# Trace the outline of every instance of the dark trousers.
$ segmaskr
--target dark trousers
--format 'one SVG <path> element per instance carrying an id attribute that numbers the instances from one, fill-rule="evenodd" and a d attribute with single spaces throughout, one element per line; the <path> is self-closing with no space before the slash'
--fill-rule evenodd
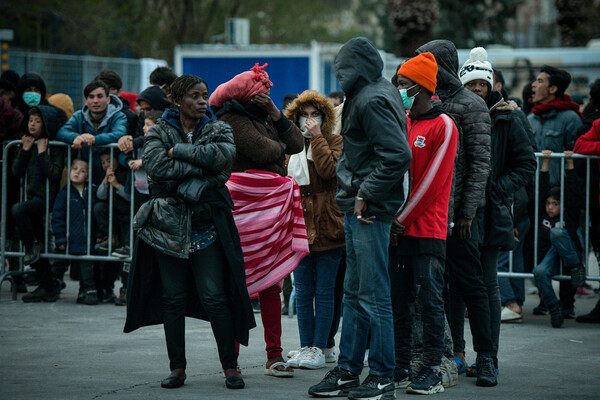
<path id="1" fill-rule="evenodd" d="M 36 279 L 38 283 L 39 287 L 43 288 L 49 292 L 54 292 L 53 277 L 50 263 L 48 258 L 41 258 L 35 263 L 31 267 L 36 270 Z"/>
<path id="2" fill-rule="evenodd" d="M 328 338 L 327 347 L 329 350 L 335 346 L 335 336 L 337 333 L 342 315 L 342 305 L 344 289 L 344 281 L 346 269 L 346 251 L 343 249 L 339 267 L 337 273 L 334 292 L 334 310 L 332 323 Z"/>
<path id="3" fill-rule="evenodd" d="M 79 270 L 79 291 L 84 292 L 90 290 L 96 290 L 95 276 L 94 271 L 94 261 L 78 260 L 73 260 L 70 267 Z"/>
<path id="4" fill-rule="evenodd" d="M 444 264 L 442 259 L 432 255 L 423 255 L 407 257 L 400 257 L 391 250 L 389 272 L 392 285 L 391 295 L 393 311 L 394 326 L 395 359 L 396 365 L 405 369 L 409 368 L 412 355 L 412 337 L 413 317 L 415 313 L 415 305 L 418 304 L 421 314 L 423 326 L 423 361 L 426 366 L 439 366 L 445 349 L 444 338 L 444 305 L 442 294 L 444 283 Z"/>
<path id="5" fill-rule="evenodd" d="M 120 246 L 129 245 L 130 231 L 130 209 L 129 203 L 120 198 L 116 194 L 113 197 L 113 237 L 115 237 L 115 233 L 118 233 L 120 241 Z M 109 228 L 109 220 L 110 208 L 108 202 L 100 201 L 94 205 L 93 212 L 99 233 L 103 236 L 108 236 Z"/>
<path id="6" fill-rule="evenodd" d="M 226 259 L 220 241 L 216 242 L 204 249 L 191 254 L 189 260 L 181 259 L 170 256 L 157 251 L 156 255 L 160 271 L 162 287 L 162 299 L 163 321 L 167 347 L 171 370 L 186 368 L 185 345 L 185 314 L 187 300 L 192 291 L 196 291 L 207 314 L 216 340 L 220 359 L 223 369 L 235 368 L 237 364 L 237 355 L 234 340 L 233 320 L 225 289 L 225 279 Z"/>
<path id="7" fill-rule="evenodd" d="M 490 321 L 492 344 L 492 356 L 497 356 L 499 345 L 499 338 L 501 322 L 501 302 L 498 279 L 497 273 L 497 269 L 499 249 L 498 248 L 483 246 L 485 247 L 481 247 L 481 258 L 484 282 L 488 296 L 490 312 Z"/>
<path id="8" fill-rule="evenodd" d="M 20 239 L 25 247 L 30 248 L 33 243 L 35 237 L 40 241 L 43 241 L 44 235 L 44 225 L 43 223 L 45 214 L 46 202 L 44 199 L 36 197 L 35 198 L 12 205 L 11 211 L 17 232 Z"/>
<path id="9" fill-rule="evenodd" d="M 469 321 L 473 339 L 474 351 L 478 352 L 492 353 L 492 344 L 489 300 L 483 277 L 479 247 L 479 219 L 481 215 L 478 210 L 478 216 L 474 218 L 471 228 L 471 237 L 464 240 L 460 239 L 456 230 L 447 242 L 446 268 L 449 281 L 449 303 L 447 311 L 447 315 L 454 345 L 454 352 L 464 352 L 465 345 L 464 336 L 464 310 L 465 304 L 469 314 Z"/>

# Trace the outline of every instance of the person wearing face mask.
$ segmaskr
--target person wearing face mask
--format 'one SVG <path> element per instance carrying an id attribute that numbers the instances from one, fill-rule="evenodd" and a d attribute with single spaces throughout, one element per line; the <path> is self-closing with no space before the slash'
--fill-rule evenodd
<path id="1" fill-rule="evenodd" d="M 342 136 L 331 134 L 335 121 L 335 111 L 326 97 L 313 90 L 307 90 L 285 109 L 286 117 L 297 124 L 304 136 L 305 150 L 290 157 L 288 164 L 288 174 L 297 181 L 300 188 L 310 254 L 302 260 L 294 272 L 295 295 L 301 348 L 288 361 L 289 366 L 312 369 L 325 367 L 327 341 L 333 317 L 335 280 L 345 242 L 343 215 L 335 202 L 335 196 L 337 184 L 335 170 L 343 142 Z"/>
<path id="2" fill-rule="evenodd" d="M 26 73 L 20 77 L 17 85 L 17 89 L 15 101 L 16 107 L 24 116 L 27 116 L 31 108 L 40 104 L 47 105 L 46 95 L 47 91 L 45 83 L 42 77 L 36 73 Z M 23 118 L 20 128 L 20 130 L 24 135 L 28 133 L 28 118 Z"/>
<path id="3" fill-rule="evenodd" d="M 442 294 L 444 283 L 444 263 L 445 259 L 449 201 L 458 140 L 458 131 L 451 117 L 443 112 L 439 103 L 432 104 L 430 100 L 436 87 L 437 64 L 433 55 L 425 52 L 407 61 L 398 69 L 396 81 L 405 109 L 410 110 L 407 117 L 408 141 L 413 155 L 410 169 L 411 181 L 411 193 L 407 203 L 392 225 L 392 234 L 389 269 L 392 285 L 392 302 L 394 317 L 394 332 L 396 367 L 394 378 L 396 388 L 406 388 L 408 393 L 431 394 L 443 391 L 440 367 L 444 351 L 444 305 Z M 412 320 L 415 303 L 419 303 L 423 324 L 423 367 L 410 382 L 408 371 L 412 354 Z"/>

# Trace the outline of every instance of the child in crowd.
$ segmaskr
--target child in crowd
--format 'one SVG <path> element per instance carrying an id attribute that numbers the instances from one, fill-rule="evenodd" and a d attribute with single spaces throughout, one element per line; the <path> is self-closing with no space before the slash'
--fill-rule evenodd
<path id="1" fill-rule="evenodd" d="M 561 205 L 560 187 L 549 187 L 550 150 L 542 150 L 544 157 L 539 177 L 540 200 L 538 242 L 538 264 L 533 271 L 535 281 L 542 301 L 550 311 L 552 326 L 556 328 L 562 326 L 564 319 L 563 309 L 573 309 L 575 289 L 583 284 L 585 280 L 585 270 L 582 264 L 582 248 L 578 233 L 579 223 L 580 199 L 573 159 L 571 157 L 573 151 L 565 151 L 566 163 L 564 196 L 565 204 Z M 552 286 L 552 277 L 560 272 L 559 263 L 561 259 L 565 270 L 571 273 L 571 284 L 565 284 L 561 282 L 560 292 L 561 302 L 557 299 Z"/>
<path id="2" fill-rule="evenodd" d="M 134 183 L 136 191 L 134 198 L 134 212 L 138 210 L 141 205 L 149 199 L 148 182 L 146 173 L 143 167 L 141 158 L 142 152 L 142 148 L 135 150 L 135 153 L 123 154 L 120 155 L 120 160 L 123 165 L 127 165 L 130 169 L 134 171 Z M 144 136 L 147 134 L 151 127 L 155 125 L 158 120 L 162 115 L 162 111 L 153 110 L 145 114 L 144 126 L 143 127 Z"/>
<path id="3" fill-rule="evenodd" d="M 25 248 L 24 264 L 33 266 L 36 270 L 36 275 L 39 287 L 22 298 L 24 302 L 56 301 L 56 296 L 54 291 L 51 268 L 48 259 L 40 259 L 40 255 L 44 247 L 44 227 L 43 223 L 47 201 L 51 208 L 55 197 L 60 188 L 60 179 L 64 165 L 64 149 L 60 147 L 49 148 L 48 142 L 54 139 L 57 131 L 66 121 L 66 117 L 63 111 L 51 106 L 40 105 L 31 107 L 28 113 L 28 134 L 21 138 L 22 143 L 12 166 L 12 171 L 15 177 L 21 179 L 26 178 L 27 185 L 26 189 L 27 199 L 12 206 L 11 210 L 17 233 Z"/>
<path id="4" fill-rule="evenodd" d="M 130 182 L 130 170 L 118 164 L 118 149 L 105 148 L 98 153 L 105 174 L 97 191 L 98 202 L 94 207 L 94 216 L 100 234 L 104 239 L 96 245 L 96 250 L 103 253 L 109 250 L 109 241 L 110 190 L 109 185 L 113 191 L 112 202 L 112 213 L 113 219 L 112 240 L 113 250 L 110 255 L 122 258 L 130 257 L 130 221 L 131 217 L 130 206 L 131 197 Z M 105 262 L 100 264 L 100 280 L 99 294 L 103 302 L 113 303 L 117 300 L 113 292 L 114 283 L 120 273 L 121 263 Z"/>
<path id="5" fill-rule="evenodd" d="M 52 214 L 52 228 L 55 239 L 57 250 L 75 255 L 83 255 L 87 253 L 88 221 L 88 200 L 90 193 L 90 189 L 88 185 L 89 166 L 87 161 L 80 159 L 74 159 L 71 164 L 70 175 L 70 188 L 67 184 L 57 195 Z M 72 260 L 71 267 L 79 270 L 80 278 L 80 284 L 77 302 L 89 305 L 95 305 L 99 303 L 94 276 L 94 262 L 86 260 Z M 92 197 L 92 208 L 96 200 L 95 193 L 96 189 L 93 185 L 91 189 Z M 69 208 L 69 216 L 67 221 L 67 208 Z"/>
<path id="6" fill-rule="evenodd" d="M 135 214 L 142 204 L 149 200 L 149 195 L 147 174 L 142 164 L 142 147 L 126 154 L 122 152 L 119 156 L 119 160 L 122 166 L 128 165 L 130 169 L 134 171 L 134 183 L 135 191 L 133 200 L 134 204 L 134 212 Z M 120 290 L 119 295 L 115 302 L 116 305 L 122 305 L 126 304 L 126 297 L 128 277 L 129 267 L 129 263 L 125 263 L 122 270 L 121 275 L 122 286 Z M 145 137 L 152 126 L 154 126 L 162 115 L 163 111 L 153 110 L 144 115 L 145 119 L 143 129 Z"/>
<path id="7" fill-rule="evenodd" d="M 121 246 L 114 250 L 113 255 L 123 258 L 129 257 L 129 233 L 130 211 L 130 203 L 131 197 L 129 188 L 130 180 L 130 172 L 125 168 L 119 166 L 118 159 L 118 150 L 112 150 L 113 157 L 111 157 L 111 148 L 104 148 L 99 154 L 102 167 L 105 172 L 105 175 L 97 190 L 97 196 L 99 201 L 94 207 L 94 217 L 98 226 L 99 232 L 104 238 L 96 244 L 96 250 L 100 252 L 108 252 L 109 211 L 109 185 L 114 189 L 113 204 L 113 221 L 117 222 L 115 231 L 118 231 Z M 117 241 L 113 240 L 113 245 Z"/>

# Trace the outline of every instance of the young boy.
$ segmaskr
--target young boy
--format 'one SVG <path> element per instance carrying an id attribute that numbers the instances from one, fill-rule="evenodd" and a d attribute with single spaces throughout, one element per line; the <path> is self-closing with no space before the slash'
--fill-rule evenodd
<path id="1" fill-rule="evenodd" d="M 575 288 L 582 285 L 585 279 L 585 270 L 582 264 L 582 247 L 578 236 L 580 203 L 580 199 L 573 159 L 571 157 L 573 151 L 565 151 L 567 168 L 565 172 L 565 205 L 561 208 L 560 187 L 550 187 L 549 182 L 550 156 L 551 150 L 542 150 L 544 158 L 540 172 L 539 181 L 539 189 L 544 195 L 540 197 L 538 245 L 538 260 L 541 260 L 533 271 L 535 281 L 540 293 L 540 297 L 550 312 L 552 326 L 556 328 L 562 326 L 564 320 L 563 307 L 572 307 L 574 300 Z M 562 306 L 555 294 L 552 285 L 552 277 L 560 272 L 559 263 L 561 259 L 566 271 L 570 271 L 571 277 L 571 285 L 561 284 L 561 296 Z"/>
<path id="2" fill-rule="evenodd" d="M 135 214 L 142 204 L 149 200 L 148 180 L 146 172 L 143 167 L 141 158 L 142 154 L 142 147 L 126 154 L 122 152 L 119 156 L 119 160 L 122 165 L 127 165 L 130 169 L 134 171 L 134 183 L 135 187 L 134 200 L 134 212 Z M 115 305 L 122 305 L 126 304 L 126 298 L 129 264 L 125 263 L 122 270 L 121 275 L 122 286 L 119 292 L 119 295 L 115 301 Z M 155 125 L 158 120 L 162 115 L 162 111 L 154 110 L 146 113 L 143 128 L 144 136 L 147 134 L 151 127 Z M 133 159 L 134 154 L 138 159 Z"/>
<path id="3" fill-rule="evenodd" d="M 58 250 L 64 252 L 68 249 L 69 254 L 80 255 L 87 253 L 88 217 L 88 199 L 90 192 L 88 184 L 89 168 L 87 161 L 80 159 L 74 159 L 71 164 L 70 177 L 70 192 L 68 184 L 59 193 L 55 201 L 52 216 L 52 227 L 56 245 Z M 94 261 L 77 261 L 73 260 L 70 268 L 78 268 L 80 272 L 80 287 L 77 302 L 89 305 L 95 305 L 99 303 L 94 276 Z M 95 187 L 92 185 L 92 208 L 95 202 Z M 67 204 L 69 204 L 69 218 L 67 222 Z"/>
<path id="4" fill-rule="evenodd" d="M 104 252 L 108 250 L 109 206 L 109 186 L 112 186 L 114 192 L 113 201 L 113 211 L 114 221 L 117 222 L 116 231 L 118 231 L 121 243 L 121 247 L 114 250 L 113 255 L 124 258 L 129 257 L 129 234 L 130 212 L 130 201 L 131 199 L 129 187 L 130 181 L 130 171 L 123 167 L 120 167 L 118 161 L 118 151 L 114 148 L 112 160 L 111 157 L 111 148 L 106 148 L 100 151 L 99 156 L 105 175 L 101 183 L 98 187 L 97 194 L 99 201 L 94 207 L 94 216 L 98 225 L 99 232 L 105 239 L 96 246 L 96 250 Z"/>
<path id="5" fill-rule="evenodd" d="M 394 332 L 396 367 L 394 379 L 396 388 L 406 388 L 407 393 L 432 394 L 444 391 L 441 378 L 440 366 L 444 351 L 444 303 L 442 297 L 444 282 L 444 263 L 445 259 L 449 201 L 452 183 L 453 169 L 458 143 L 458 131 L 452 119 L 444 113 L 439 105 L 432 106 L 430 99 L 436 89 L 438 66 L 432 53 L 423 53 L 404 63 L 398 70 L 396 80 L 405 109 L 410 110 L 408 117 L 408 140 L 413 155 L 410 168 L 411 182 L 411 194 L 405 207 L 392 225 L 392 245 L 398 244 L 390 252 L 389 270 L 392 286 L 392 305 L 394 317 Z M 416 302 L 422 310 L 423 332 L 423 365 L 416 377 L 410 380 L 408 371 L 412 355 L 412 319 Z"/>
<path id="6" fill-rule="evenodd" d="M 135 150 L 136 159 L 133 159 L 132 153 L 120 155 L 120 160 L 123 165 L 127 165 L 130 169 L 134 171 L 135 186 L 136 192 L 134 198 L 134 212 L 138 210 L 141 205 L 149 199 L 148 182 L 146 173 L 143 167 L 141 158 L 142 152 L 142 148 Z M 144 126 L 143 127 L 144 136 L 146 136 L 151 127 L 155 125 L 158 120 L 162 115 L 162 111 L 153 110 L 145 114 Z"/>
<path id="7" fill-rule="evenodd" d="M 28 135 L 23 136 L 21 140 L 22 144 L 12 165 L 12 172 L 16 178 L 27 178 L 27 200 L 23 201 L 12 206 L 11 211 L 19 238 L 25 247 L 25 255 L 23 260 L 26 265 L 33 265 L 35 269 L 39 287 L 22 298 L 24 302 L 55 301 L 56 297 L 53 286 L 51 269 L 48 259 L 40 259 L 40 254 L 43 250 L 44 226 L 43 222 L 47 200 L 52 208 L 52 203 L 60 187 L 60 179 L 64 165 L 64 150 L 60 146 L 49 149 L 48 142 L 54 138 L 58 129 L 66 120 L 66 116 L 63 111 L 51 106 L 40 105 L 32 107 L 29 111 Z"/>
<path id="8" fill-rule="evenodd" d="M 97 194 L 99 201 L 94 207 L 94 215 L 99 231 L 104 240 L 96 245 L 96 250 L 102 252 L 108 252 L 109 214 L 109 202 L 110 186 L 113 191 L 112 201 L 113 227 L 113 247 L 112 256 L 126 258 L 130 256 L 130 202 L 131 198 L 130 191 L 130 170 L 125 167 L 119 166 L 118 159 L 118 152 L 115 148 L 111 157 L 111 148 L 106 148 L 100 151 L 99 156 L 105 175 L 101 183 L 98 187 Z M 121 263 L 109 262 L 103 262 L 100 266 L 100 296 L 103 302 L 113 303 L 117 300 L 113 292 L 114 284 L 120 273 Z M 120 242 L 120 246 L 115 246 L 116 242 Z"/>

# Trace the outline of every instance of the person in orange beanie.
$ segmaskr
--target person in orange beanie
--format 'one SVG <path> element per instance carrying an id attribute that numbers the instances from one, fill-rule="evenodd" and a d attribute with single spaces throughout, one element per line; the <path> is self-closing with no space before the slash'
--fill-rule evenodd
<path id="1" fill-rule="evenodd" d="M 394 380 L 397 388 L 406 388 L 408 393 L 431 394 L 444 391 L 441 377 L 440 366 L 444 350 L 444 330 L 445 318 L 442 292 L 444 285 L 444 269 L 448 220 L 448 211 L 454 164 L 458 141 L 458 131 L 451 117 L 444 113 L 439 104 L 432 105 L 430 100 L 436 88 L 437 63 L 432 53 L 423 53 L 403 63 L 399 69 L 395 80 L 401 95 L 404 107 L 409 111 L 407 118 L 408 140 L 413 155 L 410 168 L 411 182 L 411 193 L 407 203 L 392 225 L 392 244 L 389 269 L 393 289 L 391 294 L 394 319 L 394 332 L 396 365 Z M 414 379 L 410 380 L 408 371 L 412 353 L 412 320 L 415 303 L 419 304 L 423 326 L 423 365 Z"/>

